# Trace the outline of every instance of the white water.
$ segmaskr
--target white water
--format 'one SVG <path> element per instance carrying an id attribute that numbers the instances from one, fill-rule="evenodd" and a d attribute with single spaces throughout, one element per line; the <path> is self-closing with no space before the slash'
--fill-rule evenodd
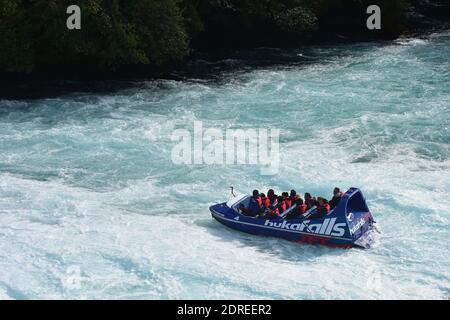
<path id="1" fill-rule="evenodd" d="M 259 68 L 245 72 L 229 72 L 219 81 L 161 81 L 137 83 L 135 88 L 109 94 L 73 94 L 65 97 L 27 101 L 0 101 L 0 299 L 63 298 L 175 299 L 244 298 L 339 298 L 448 299 L 450 294 L 449 218 L 450 158 L 449 108 L 450 98 L 450 39 L 448 34 L 440 34 L 424 39 L 408 39 L 386 44 L 371 44 L 313 48 L 307 53 L 317 61 L 304 65 Z M 339 250 L 247 235 L 226 228 L 211 219 L 207 206 L 226 199 L 230 184 L 247 193 L 254 188 L 304 191 L 328 196 L 334 186 L 361 188 L 383 233 L 377 245 L 371 250 Z M 258 166 L 176 166 L 170 160 L 173 128 L 191 129 L 197 119 L 207 127 L 228 128 L 281 128 L 281 170 L 276 176 L 261 176 Z"/>

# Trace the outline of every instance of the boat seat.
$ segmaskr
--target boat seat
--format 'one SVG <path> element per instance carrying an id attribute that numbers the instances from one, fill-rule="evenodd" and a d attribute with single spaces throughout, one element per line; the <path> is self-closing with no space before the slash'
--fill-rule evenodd
<path id="1" fill-rule="evenodd" d="M 318 207 L 315 206 L 311 207 L 308 211 L 307 210 L 303 216 L 306 218 L 308 218 L 317 208 Z"/>
<path id="2" fill-rule="evenodd" d="M 296 204 L 295 204 L 283 212 L 280 216 L 281 218 L 285 218 L 296 206 Z"/>

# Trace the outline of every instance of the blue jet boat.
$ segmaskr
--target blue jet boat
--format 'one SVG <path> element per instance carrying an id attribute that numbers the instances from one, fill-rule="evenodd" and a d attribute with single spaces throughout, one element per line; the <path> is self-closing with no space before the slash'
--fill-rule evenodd
<path id="1" fill-rule="evenodd" d="M 294 205 L 284 212 L 282 216 L 275 219 L 269 219 L 258 217 L 251 217 L 243 215 L 239 209 L 241 205 L 248 207 L 251 195 L 244 195 L 236 196 L 227 202 L 216 204 L 210 207 L 212 217 L 221 223 L 233 229 L 252 234 L 280 238 L 296 242 L 325 245 L 330 247 L 349 248 L 353 247 L 370 248 L 374 242 L 375 222 L 362 193 L 358 188 L 350 188 L 343 196 L 338 205 L 325 216 L 321 218 L 308 219 L 316 210 L 315 206 L 298 219 L 285 219 L 286 215 L 296 207 Z"/>

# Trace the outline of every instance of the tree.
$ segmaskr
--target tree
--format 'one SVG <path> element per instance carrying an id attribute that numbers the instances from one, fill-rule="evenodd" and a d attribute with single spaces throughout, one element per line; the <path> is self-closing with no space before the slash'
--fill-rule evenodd
<path id="1" fill-rule="evenodd" d="M 40 0 L 31 1 L 19 0 L 0 0 L 0 71 L 19 72 L 29 72 L 35 69 L 46 69 L 50 67 L 68 66 L 74 63 L 109 70 L 125 66 L 140 64 L 159 67 L 182 58 L 188 54 L 188 40 L 179 8 L 174 0 L 77 0 L 82 12 L 82 30 L 67 30 L 66 25 L 66 8 L 74 1 Z"/>

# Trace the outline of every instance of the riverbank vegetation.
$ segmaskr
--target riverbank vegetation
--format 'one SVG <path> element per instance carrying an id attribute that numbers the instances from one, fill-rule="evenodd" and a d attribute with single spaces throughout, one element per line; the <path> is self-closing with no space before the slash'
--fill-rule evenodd
<path id="1" fill-rule="evenodd" d="M 448 19 L 439 7 L 439 1 L 410 0 L 263 0 L 42 0 L 0 0 L 0 74 L 52 74 L 59 75 L 113 73 L 143 71 L 152 74 L 173 68 L 176 64 L 197 52 L 209 52 L 232 48 L 250 48 L 263 46 L 282 47 L 291 47 L 319 41 L 359 41 L 394 38 L 415 27 L 426 27 L 425 18 L 431 19 L 430 26 L 436 21 Z M 370 30 L 366 29 L 367 5 L 378 4 L 382 11 L 382 30 Z M 67 30 L 66 25 L 66 7 L 76 3 L 81 9 L 81 30 Z"/>

